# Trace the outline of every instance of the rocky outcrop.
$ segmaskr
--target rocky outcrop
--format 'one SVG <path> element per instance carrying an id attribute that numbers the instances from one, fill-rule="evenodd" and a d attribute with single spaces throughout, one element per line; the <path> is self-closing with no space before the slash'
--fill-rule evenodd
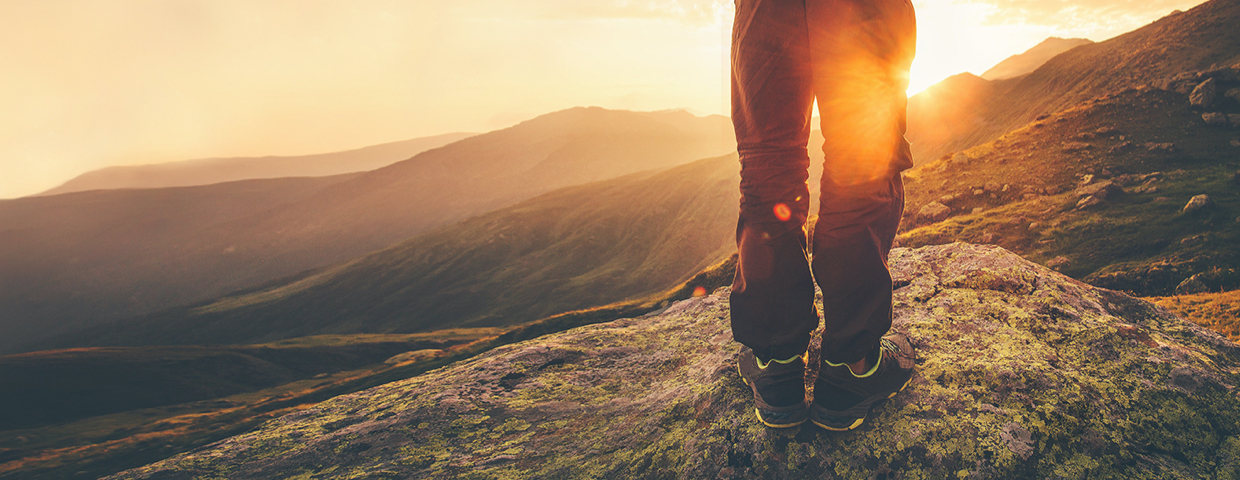
<path id="1" fill-rule="evenodd" d="M 894 329 L 907 333 L 919 349 L 919 368 L 908 389 L 874 410 L 865 425 L 853 432 L 828 433 L 810 425 L 787 430 L 767 430 L 753 418 L 750 394 L 734 373 L 736 345 L 730 337 L 727 289 L 674 304 L 654 315 L 583 327 L 496 349 L 478 357 L 412 378 L 326 401 L 308 410 L 268 422 L 252 432 L 113 477 L 117 479 L 246 478 L 922 478 L 1234 478 L 1240 471 L 1240 347 L 1146 302 L 1075 281 L 996 247 L 955 244 L 892 251 L 891 262 L 896 286 Z"/>

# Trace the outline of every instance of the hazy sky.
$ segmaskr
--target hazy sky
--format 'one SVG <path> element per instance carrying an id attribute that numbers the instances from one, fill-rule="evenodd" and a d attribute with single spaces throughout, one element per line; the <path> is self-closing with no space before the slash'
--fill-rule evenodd
<path id="1" fill-rule="evenodd" d="M 642 110 L 686 108 L 695 113 L 723 113 L 727 108 L 726 56 L 733 12 L 731 0 L 3 0 L 0 7 L 0 199 L 42 192 L 84 172 L 110 165 L 150 163 L 217 156 L 321 153 L 454 131 L 488 131 L 555 110 L 586 105 Z M 914 0 L 919 18 L 919 51 L 910 94 L 962 70 L 978 73 L 1050 36 L 1106 39 L 1203 0 Z"/>

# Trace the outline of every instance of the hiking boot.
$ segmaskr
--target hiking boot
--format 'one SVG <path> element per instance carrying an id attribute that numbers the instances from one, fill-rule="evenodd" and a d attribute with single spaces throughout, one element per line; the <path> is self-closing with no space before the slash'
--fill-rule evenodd
<path id="1" fill-rule="evenodd" d="M 768 362 L 764 362 L 757 358 L 749 347 L 742 347 L 738 360 L 738 371 L 745 384 L 751 387 L 756 405 L 755 410 L 758 419 L 768 427 L 787 428 L 803 424 L 808 418 L 808 407 L 805 398 L 804 378 L 806 361 L 806 355 L 799 356 L 784 360 L 774 359 Z"/>
<path id="2" fill-rule="evenodd" d="M 908 340 L 902 333 L 882 337 L 876 352 L 874 366 L 867 372 L 856 374 L 845 364 L 833 364 L 822 360 L 815 386 L 815 395 L 809 414 L 812 422 L 822 428 L 833 431 L 846 431 L 861 426 L 874 403 L 893 397 L 905 388 L 911 379 L 915 364 L 915 350 Z"/>

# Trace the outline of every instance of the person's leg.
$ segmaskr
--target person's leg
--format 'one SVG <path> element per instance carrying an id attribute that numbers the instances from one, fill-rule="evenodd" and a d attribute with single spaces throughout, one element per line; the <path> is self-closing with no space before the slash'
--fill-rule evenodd
<path id="1" fill-rule="evenodd" d="M 813 274 L 823 292 L 825 326 L 822 338 L 818 376 L 809 415 L 814 424 L 829 430 L 849 430 L 862 424 L 872 405 L 901 391 L 910 381 L 915 363 L 914 348 L 902 335 L 885 336 L 892 323 L 892 286 L 887 260 L 903 209 L 903 188 L 899 172 L 912 166 L 908 145 L 904 139 L 907 79 L 915 45 L 915 24 L 912 6 L 908 0 L 807 0 L 815 90 L 821 116 L 825 159 L 819 217 L 813 233 Z"/>
<path id="2" fill-rule="evenodd" d="M 732 113 L 741 164 L 741 203 L 737 231 L 739 258 L 731 295 L 731 322 L 734 338 L 754 351 L 755 356 L 765 361 L 795 357 L 805 352 L 818 319 L 813 307 L 813 282 L 804 251 L 806 239 L 802 229 L 808 214 L 809 198 L 807 185 L 809 160 L 807 150 L 813 99 L 805 14 L 802 1 L 774 0 L 738 0 L 736 7 L 732 51 Z"/>
<path id="3" fill-rule="evenodd" d="M 804 423 L 809 417 L 804 385 L 805 363 L 802 356 L 819 321 L 813 306 L 814 286 L 805 252 L 807 240 L 802 228 L 808 216 L 808 140 L 813 99 L 804 6 L 800 0 L 738 0 L 734 28 L 732 58 L 732 108 L 741 166 L 741 203 L 737 229 L 738 262 L 730 300 L 733 338 L 744 345 L 738 357 L 738 372 L 754 394 L 756 416 L 770 427 L 791 427 Z"/>
<path id="4" fill-rule="evenodd" d="M 813 274 L 823 292 L 825 327 L 822 339 L 821 358 L 835 364 L 857 362 L 874 351 L 891 324 L 891 280 L 886 261 L 903 211 L 904 198 L 900 172 L 912 166 L 908 143 L 904 140 L 908 77 L 915 47 L 915 22 L 912 4 L 907 0 L 807 0 L 815 93 L 818 99 L 825 157 L 819 216 L 813 236 Z"/>

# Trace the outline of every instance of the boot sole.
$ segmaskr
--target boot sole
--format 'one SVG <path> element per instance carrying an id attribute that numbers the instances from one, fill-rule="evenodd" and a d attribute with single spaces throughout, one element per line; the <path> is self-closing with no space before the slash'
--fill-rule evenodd
<path id="1" fill-rule="evenodd" d="M 847 415 L 839 415 L 839 417 L 848 418 L 855 418 L 850 424 L 843 426 L 826 425 L 813 418 L 813 408 L 811 405 L 811 410 L 810 421 L 815 425 L 826 430 L 840 432 L 852 430 L 862 425 L 873 405 L 881 401 L 889 399 L 901 392 L 911 383 L 912 375 L 897 391 L 891 393 L 885 397 L 873 397 L 866 400 L 849 409 L 852 410 L 864 409 L 864 413 L 859 417 L 851 417 Z M 846 411 L 840 413 L 848 413 Z"/>

